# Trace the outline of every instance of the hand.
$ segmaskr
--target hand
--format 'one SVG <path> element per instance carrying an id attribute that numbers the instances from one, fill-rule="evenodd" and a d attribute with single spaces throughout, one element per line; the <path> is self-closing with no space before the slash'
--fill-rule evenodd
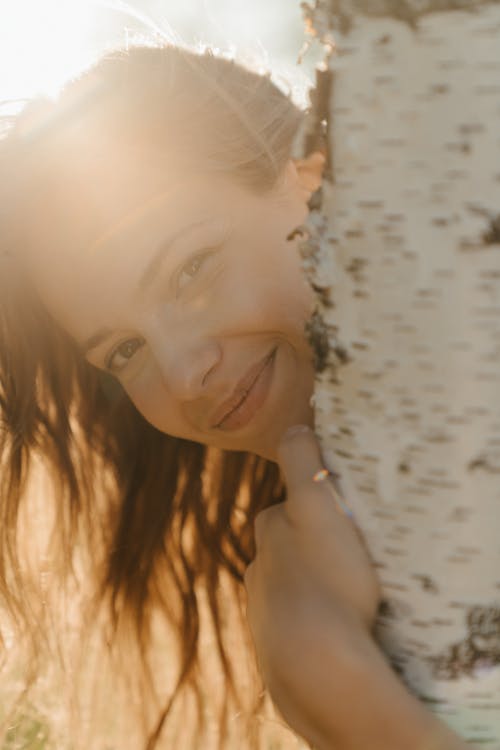
<path id="1" fill-rule="evenodd" d="M 313 741 L 312 728 L 321 725 L 323 712 L 327 712 L 329 723 L 336 704 L 334 691 L 349 692 L 349 669 L 359 661 L 358 651 L 369 638 L 380 597 L 379 585 L 362 538 L 351 520 L 340 512 L 328 481 L 313 483 L 312 477 L 323 465 L 318 444 L 312 431 L 305 428 L 292 434 L 286 434 L 279 447 L 279 462 L 287 483 L 287 501 L 259 512 L 255 525 L 256 557 L 246 570 L 247 615 L 263 677 L 274 701 L 290 725 Z"/>

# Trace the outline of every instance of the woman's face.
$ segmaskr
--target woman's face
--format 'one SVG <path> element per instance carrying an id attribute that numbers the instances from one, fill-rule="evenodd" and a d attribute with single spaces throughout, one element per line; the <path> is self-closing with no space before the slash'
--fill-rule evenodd
<path id="1" fill-rule="evenodd" d="M 84 176 L 77 187 L 47 187 L 30 228 L 38 242 L 29 262 L 41 295 L 50 311 L 81 347 L 87 360 L 117 377 L 140 412 L 153 425 L 165 433 L 225 449 L 248 450 L 275 461 L 277 442 L 288 425 L 312 421 L 310 402 L 314 376 L 311 351 L 304 337 L 304 323 L 311 314 L 312 294 L 301 273 L 297 239 L 286 239 L 306 218 L 310 181 L 323 165 L 321 159 L 313 164 L 288 162 L 284 178 L 272 192 L 255 195 L 225 176 L 168 172 L 168 178 L 143 160 L 128 175 L 121 163 L 114 176 L 104 175 L 89 188 Z"/>

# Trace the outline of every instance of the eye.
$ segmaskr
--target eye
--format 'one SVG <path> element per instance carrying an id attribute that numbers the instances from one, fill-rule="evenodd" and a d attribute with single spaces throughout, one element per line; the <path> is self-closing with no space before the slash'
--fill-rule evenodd
<path id="1" fill-rule="evenodd" d="M 206 252 L 198 253 L 189 259 L 182 267 L 178 275 L 177 282 L 177 290 L 178 292 L 188 285 L 193 278 L 195 278 L 212 253 L 208 251 Z"/>
<path id="2" fill-rule="evenodd" d="M 125 368 L 136 353 L 140 349 L 144 346 L 144 339 L 140 338 L 132 338 L 123 342 L 116 347 L 107 358 L 105 363 L 108 370 L 114 373 L 119 373 Z"/>

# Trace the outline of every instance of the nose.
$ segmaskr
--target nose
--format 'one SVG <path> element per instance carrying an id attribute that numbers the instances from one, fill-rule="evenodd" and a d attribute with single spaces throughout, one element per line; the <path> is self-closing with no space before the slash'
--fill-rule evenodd
<path id="1" fill-rule="evenodd" d="M 179 336 L 167 341 L 163 341 L 155 347 L 154 354 L 160 370 L 163 381 L 170 392 L 180 401 L 191 401 L 204 395 L 208 391 L 210 380 L 210 375 L 216 368 L 222 357 L 221 348 L 217 341 L 208 338 L 195 340 L 189 339 L 179 340 Z"/>

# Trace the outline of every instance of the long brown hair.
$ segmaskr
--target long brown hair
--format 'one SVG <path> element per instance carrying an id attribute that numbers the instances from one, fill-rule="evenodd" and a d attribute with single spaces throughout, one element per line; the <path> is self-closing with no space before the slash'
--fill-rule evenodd
<path id="1" fill-rule="evenodd" d="M 259 509 L 284 499 L 284 487 L 276 465 L 252 454 L 220 451 L 158 432 L 137 412 L 118 384 L 83 361 L 67 336 L 54 325 L 13 263 L 18 245 L 23 242 L 22 219 L 45 179 L 71 178 L 71 159 L 85 143 L 89 158 L 106 159 L 106 144 L 151 148 L 160 158 L 174 145 L 185 144 L 181 160 L 226 174 L 255 191 L 270 190 L 282 172 L 304 113 L 265 75 L 251 71 L 232 60 L 170 46 L 133 48 L 111 52 L 64 88 L 56 101 L 36 100 L 26 106 L 0 144 L 0 165 L 5 199 L 0 216 L 3 235 L 0 282 L 0 596 L 19 637 L 31 645 L 31 669 L 26 672 L 26 685 L 34 683 L 42 665 L 41 652 L 49 644 L 51 628 L 50 597 L 23 557 L 23 508 L 42 486 L 48 526 L 43 551 L 44 570 L 56 592 L 85 589 L 86 608 L 76 626 L 82 643 L 96 623 L 110 655 L 138 680 L 135 694 L 143 715 L 144 745 L 149 750 L 156 746 L 180 692 L 192 691 L 199 712 L 195 738 L 199 744 L 206 726 L 203 703 L 209 698 L 214 675 L 202 676 L 200 647 L 201 597 L 212 629 L 224 693 L 218 709 L 217 747 L 226 747 L 231 713 L 246 710 L 248 687 L 236 684 L 233 652 L 226 643 L 228 608 L 236 608 L 244 622 L 243 571 L 254 555 L 253 520 Z M 158 617 L 168 623 L 176 638 L 178 667 L 172 690 L 167 695 L 156 685 L 153 650 L 154 620 Z M 262 706 L 262 693 L 257 692 L 252 711 Z M 258 745 L 255 732 L 248 730 L 247 741 Z"/>

